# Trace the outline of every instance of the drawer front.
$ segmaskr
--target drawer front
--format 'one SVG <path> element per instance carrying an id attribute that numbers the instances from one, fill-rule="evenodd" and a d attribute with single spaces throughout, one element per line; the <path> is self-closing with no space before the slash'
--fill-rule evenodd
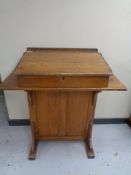
<path id="1" fill-rule="evenodd" d="M 45 87 L 46 88 L 95 88 L 106 87 L 108 84 L 109 77 L 107 76 L 19 76 L 18 79 L 18 85 L 21 87 L 32 87 L 41 88 Z"/>

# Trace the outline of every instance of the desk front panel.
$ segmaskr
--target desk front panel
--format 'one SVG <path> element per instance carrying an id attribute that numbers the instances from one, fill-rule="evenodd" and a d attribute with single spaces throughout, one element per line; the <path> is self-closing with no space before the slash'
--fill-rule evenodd
<path id="1" fill-rule="evenodd" d="M 76 139 L 83 138 L 83 139 L 87 136 L 89 121 L 90 123 L 93 119 L 93 110 L 94 104 L 93 100 L 95 92 L 86 92 L 74 91 L 76 92 L 70 91 L 64 91 L 60 90 L 56 91 L 48 91 L 44 90 L 46 91 L 40 91 L 32 92 L 33 94 L 33 99 L 32 99 L 34 104 L 33 106 L 35 113 L 36 132 L 38 140 L 39 139 L 65 139 L 76 138 Z"/>
<path id="2" fill-rule="evenodd" d="M 25 87 L 44 88 L 95 88 L 93 87 L 98 88 L 107 87 L 108 85 L 109 80 L 109 76 L 85 76 L 66 76 L 67 75 L 59 76 L 30 76 L 26 75 L 28 76 L 19 76 L 18 79 L 18 83 L 19 87 Z"/>

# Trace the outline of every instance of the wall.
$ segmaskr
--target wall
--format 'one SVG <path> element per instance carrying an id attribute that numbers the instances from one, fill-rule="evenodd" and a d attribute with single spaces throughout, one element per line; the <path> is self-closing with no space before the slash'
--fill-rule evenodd
<path id="1" fill-rule="evenodd" d="M 98 0 L 55 0 L 0 0 L 0 71 L 3 80 L 12 71 L 19 60 L 22 54 L 28 46 L 35 47 L 91 47 L 98 48 L 112 68 L 113 72 L 128 86 L 128 92 L 104 92 L 99 95 L 95 118 L 115 118 L 128 117 L 130 113 L 131 99 L 131 48 L 131 0 Z M 6 100 L 10 119 L 22 118 L 27 118 L 28 116 L 26 92 L 12 91 L 10 92 L 5 92 Z"/>

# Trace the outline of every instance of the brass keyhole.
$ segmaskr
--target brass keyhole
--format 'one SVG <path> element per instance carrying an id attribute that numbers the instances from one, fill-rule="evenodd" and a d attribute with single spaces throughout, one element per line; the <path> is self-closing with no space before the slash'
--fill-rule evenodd
<path id="1" fill-rule="evenodd" d="M 62 77 L 62 80 L 65 80 L 65 77 Z"/>

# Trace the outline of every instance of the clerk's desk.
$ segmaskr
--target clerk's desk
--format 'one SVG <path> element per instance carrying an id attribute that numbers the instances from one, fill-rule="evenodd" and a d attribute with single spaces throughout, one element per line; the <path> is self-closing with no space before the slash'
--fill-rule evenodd
<path id="1" fill-rule="evenodd" d="M 35 159 L 36 156 L 37 142 L 41 140 L 84 140 L 86 144 L 87 150 L 87 154 L 89 158 L 94 158 L 94 153 L 92 143 L 92 129 L 97 96 L 98 93 L 102 91 L 123 91 L 127 89 L 113 74 L 110 68 L 100 53 L 96 49 L 64 48 L 27 48 L 20 61 L 13 72 L 0 85 L 0 89 L 7 90 L 24 90 L 27 92 L 30 115 L 30 121 L 32 132 L 32 142 L 31 149 L 29 155 L 29 159 Z"/>

